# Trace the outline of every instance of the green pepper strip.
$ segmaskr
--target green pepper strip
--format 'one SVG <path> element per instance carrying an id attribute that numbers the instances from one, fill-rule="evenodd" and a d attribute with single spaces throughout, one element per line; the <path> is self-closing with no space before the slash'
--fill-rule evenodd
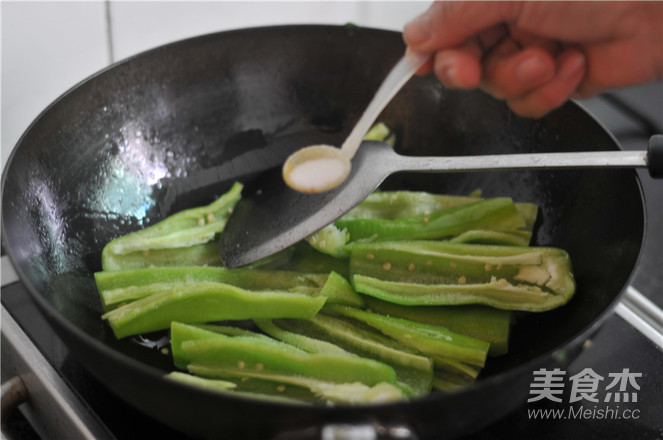
<path id="1" fill-rule="evenodd" d="M 329 304 L 342 304 L 363 307 L 364 299 L 356 293 L 348 281 L 337 273 L 321 274 L 286 271 L 251 269 L 229 269 L 218 267 L 194 267 L 155 268 L 102 272 L 94 274 L 105 310 L 111 310 L 120 304 L 130 302 L 160 292 L 168 290 L 176 286 L 185 286 L 189 283 L 204 282 L 219 282 L 250 290 L 279 290 L 305 294 L 313 296 L 320 295 L 327 298 Z"/>
<path id="2" fill-rule="evenodd" d="M 310 353 L 325 353 L 355 356 L 353 353 L 349 352 L 334 344 L 323 340 L 313 338 L 300 334 L 286 330 L 278 326 L 271 320 L 261 319 L 263 320 L 254 320 L 257 326 L 264 332 L 272 337 Z"/>
<path id="3" fill-rule="evenodd" d="M 414 241 L 408 242 L 358 243 L 351 245 L 351 265 L 352 281 L 356 291 L 402 305 L 443 305 L 482 304 L 510 310 L 541 311 L 550 309 L 566 303 L 574 293 L 575 286 L 568 254 L 562 250 L 553 248 L 475 245 L 433 241 Z"/>
<path id="4" fill-rule="evenodd" d="M 191 364 L 188 369 L 194 374 L 211 377 L 233 377 L 245 379 L 250 378 L 274 383 L 276 389 L 284 393 L 291 390 L 284 385 L 308 388 L 317 397 L 331 403 L 363 404 L 370 403 L 383 403 L 408 398 L 407 394 L 400 387 L 390 383 L 383 382 L 370 386 L 360 382 L 344 383 L 337 383 L 319 380 L 297 375 L 285 375 L 243 370 L 239 372 L 224 368 L 204 366 L 196 364 Z"/>
<path id="5" fill-rule="evenodd" d="M 276 254 L 281 254 L 282 258 L 277 258 L 265 264 L 246 266 L 252 268 L 258 268 L 268 270 L 286 270 L 299 272 L 322 273 L 336 272 L 346 278 L 349 278 L 348 267 L 348 260 L 345 258 L 338 258 L 319 252 L 303 240 Z"/>
<path id="6" fill-rule="evenodd" d="M 253 332 L 252 331 L 230 326 L 195 324 L 186 324 L 181 322 L 173 321 L 170 326 L 171 332 L 171 351 L 176 368 L 185 369 L 191 360 L 186 355 L 181 345 L 183 341 L 189 340 L 206 339 L 215 338 L 219 335 L 232 336 L 245 336 L 249 337 L 260 338 L 267 344 L 271 343 L 278 344 L 278 342 L 268 336 Z"/>
<path id="7" fill-rule="evenodd" d="M 473 203 L 480 200 L 476 197 L 471 197 L 451 195 L 441 195 L 416 191 L 376 191 L 370 195 L 356 207 L 342 217 L 343 220 L 362 219 L 378 219 L 393 220 L 398 218 L 429 215 L 433 212 Z"/>
<path id="8" fill-rule="evenodd" d="M 392 368 L 380 362 L 360 357 L 325 353 L 307 353 L 288 344 L 274 340 L 267 341 L 263 338 L 251 336 L 228 336 L 218 333 L 207 336 L 209 337 L 184 340 L 175 339 L 173 343 L 179 345 L 187 361 L 189 370 L 192 365 L 217 369 L 230 377 L 242 377 L 251 374 L 302 376 L 329 382 L 340 383 L 360 382 L 370 386 L 385 382 L 396 385 L 396 374 Z"/>
<path id="9" fill-rule="evenodd" d="M 344 246 L 349 242 L 350 236 L 346 229 L 340 230 L 334 224 L 330 224 L 305 239 L 313 248 L 322 253 L 327 254 L 333 257 L 342 258 L 348 256 Z"/>
<path id="10" fill-rule="evenodd" d="M 449 242 L 460 243 L 469 243 L 486 244 L 499 245 L 522 246 L 528 246 L 531 240 L 531 232 L 518 230 L 506 231 L 476 230 L 471 230 L 462 233 L 450 239 Z"/>
<path id="11" fill-rule="evenodd" d="M 481 367 L 484 365 L 489 347 L 489 343 L 467 336 L 452 332 L 443 327 L 420 323 L 413 321 L 369 312 L 345 306 L 326 306 L 324 311 L 360 321 L 378 330 L 405 345 L 415 349 L 428 356 L 437 356 L 456 360 Z"/>
<path id="12" fill-rule="evenodd" d="M 329 303 L 345 304 L 360 307 L 364 304 L 362 297 L 357 294 L 347 280 L 335 272 L 320 274 L 270 270 L 250 269 L 228 269 L 220 267 L 163 267 L 97 272 L 95 278 L 105 312 L 111 310 L 121 304 L 137 300 L 153 294 L 169 290 L 176 286 L 184 286 L 189 283 L 204 282 L 218 282 L 228 284 L 249 290 L 281 290 L 310 295 L 321 295 L 327 298 Z"/>
<path id="13" fill-rule="evenodd" d="M 157 293 L 115 309 L 103 315 L 102 319 L 107 319 L 118 339 L 132 335 L 166 329 L 172 321 L 177 321 L 197 323 L 222 320 L 236 320 L 258 318 L 309 318 L 315 315 L 327 300 L 323 296 L 315 297 L 288 292 L 270 291 L 251 291 L 220 283 L 201 282 L 187 284 L 183 286 L 176 286 L 167 291 Z"/>
<path id="14" fill-rule="evenodd" d="M 372 389 L 366 390 L 356 386 L 358 384 L 344 384 L 342 390 L 335 387 L 330 388 L 326 383 L 321 386 L 309 385 L 309 387 L 320 395 L 334 401 L 342 401 L 351 403 L 364 402 L 375 402 L 383 399 L 388 400 L 414 394 L 410 387 L 404 384 L 399 384 L 399 392 L 395 395 L 387 388 L 380 387 L 380 392 L 376 394 L 377 389 Z M 332 343 L 323 340 L 311 338 L 307 336 L 285 330 L 276 325 L 272 320 L 255 320 L 256 325 L 264 332 L 273 337 L 310 353 L 326 353 L 350 356 L 358 356 Z M 351 400 L 346 396 L 352 395 Z M 387 397 L 385 399 L 384 391 Z"/>
<path id="15" fill-rule="evenodd" d="M 163 262 L 165 256 L 172 256 L 182 265 L 192 264 L 189 259 L 187 263 L 183 262 L 183 256 L 178 255 L 182 249 L 195 248 L 192 252 L 196 255 L 208 257 L 208 246 L 203 246 L 215 238 L 222 231 L 233 208 L 241 196 L 242 187 L 241 183 L 235 183 L 232 188 L 218 199 L 209 205 L 185 210 L 169 216 L 163 220 L 147 228 L 114 239 L 105 246 L 102 252 L 102 265 L 105 270 L 116 270 L 128 267 L 124 262 L 126 258 L 131 266 L 142 260 L 146 266 L 159 264 Z M 176 253 L 162 251 L 177 249 Z M 151 258 L 150 253 L 161 250 Z"/>
<path id="16" fill-rule="evenodd" d="M 436 370 L 433 381 L 433 388 L 437 390 L 444 391 L 449 391 L 460 388 L 464 386 L 468 385 L 474 381 L 473 379 L 466 376 L 459 375 L 443 371 Z"/>
<path id="17" fill-rule="evenodd" d="M 429 216 L 434 212 L 477 202 L 478 198 L 452 195 L 440 195 L 423 192 L 397 191 L 380 192 L 376 191 L 350 212 L 343 216 L 341 220 L 372 219 L 393 220 L 404 217 Z M 450 239 L 454 242 L 527 246 L 530 242 L 538 211 L 538 206 L 530 203 L 515 203 L 514 206 L 523 221 L 521 227 L 496 230 L 493 225 L 490 229 L 478 229 L 468 230 Z M 331 235 L 335 238 L 324 240 L 326 246 L 319 248 L 314 245 L 318 250 L 337 256 L 345 256 L 347 252 L 342 245 L 343 240 L 349 241 L 347 230 L 342 233 L 336 226 L 332 225 L 334 229 L 328 231 L 322 230 L 317 234 Z M 319 237 L 314 236 L 308 238 L 318 241 Z"/>
<path id="18" fill-rule="evenodd" d="M 510 198 L 495 198 L 477 201 L 473 203 L 433 212 L 429 215 L 423 215 L 398 218 L 393 220 L 377 219 L 338 219 L 334 224 L 339 230 L 348 229 L 352 243 L 363 239 L 369 239 L 382 241 L 393 240 L 438 239 L 453 236 L 472 229 L 501 229 L 518 228 L 524 226 L 524 221 L 516 209 L 513 202 Z"/>
<path id="19" fill-rule="evenodd" d="M 262 364 L 252 372 L 244 362 L 241 369 L 229 368 L 216 365 L 212 366 L 193 363 L 194 359 L 189 356 L 182 347 L 186 341 L 235 337 L 254 342 L 263 347 L 268 346 L 277 350 L 286 350 L 295 353 L 303 353 L 302 351 L 272 339 L 264 335 L 247 330 L 227 326 L 209 325 L 188 325 L 174 321 L 171 326 L 172 352 L 177 367 L 189 369 L 194 374 L 207 377 L 217 377 L 242 379 L 236 383 L 221 381 L 221 386 L 207 379 L 196 376 L 184 375 L 182 379 L 211 389 L 220 386 L 233 387 L 242 394 L 257 397 L 268 394 L 271 399 L 275 393 L 281 395 L 276 398 L 286 398 L 292 401 L 291 395 L 299 400 L 312 397 L 303 392 L 303 388 L 307 388 L 318 397 L 334 402 L 361 403 L 389 401 L 406 397 L 407 388 L 384 382 L 369 386 L 359 382 L 347 383 L 335 383 L 298 375 L 274 374 L 268 370 L 269 365 Z M 350 356 L 359 362 L 380 368 L 387 367 L 368 359 L 363 359 L 344 351 L 337 347 L 335 351 L 329 349 L 330 344 L 319 341 L 308 341 L 316 344 L 315 352 Z M 262 323 L 269 325 L 270 321 L 264 319 Z M 288 384 L 287 393 L 282 384 Z"/>
<path id="20" fill-rule="evenodd" d="M 480 374 L 482 367 L 447 358 L 437 356 L 433 356 L 435 372 L 444 372 L 449 374 L 453 374 L 471 381 L 475 380 Z"/>
<path id="21" fill-rule="evenodd" d="M 211 379 L 181 372 L 174 371 L 163 376 L 167 379 L 213 391 L 233 395 L 239 395 L 252 398 L 264 399 L 281 403 L 287 403 L 308 404 L 305 399 L 290 397 L 292 393 L 290 389 L 288 395 L 283 395 L 277 391 L 273 383 L 269 381 L 267 385 L 253 379 L 247 388 L 247 381 L 236 383 L 224 380 Z M 305 396 L 311 398 L 310 393 L 306 393 Z M 251 391 L 244 391 L 248 388 Z M 259 382 L 257 386 L 255 382 Z"/>
<path id="22" fill-rule="evenodd" d="M 430 392 L 432 384 L 433 361 L 429 358 L 368 327 L 364 328 L 347 321 L 329 316 L 318 314 L 314 318 L 306 320 L 280 319 L 275 321 L 276 325 L 291 332 L 305 335 L 312 338 L 329 342 L 357 355 L 378 360 L 392 366 L 396 371 L 399 381 L 410 387 L 415 395 L 424 395 Z"/>
<path id="23" fill-rule="evenodd" d="M 102 252 L 102 267 L 104 271 L 115 271 L 127 269 L 133 269 L 159 267 L 184 266 L 188 265 L 195 266 L 223 266 L 219 253 L 219 246 L 217 241 L 180 248 L 164 249 L 154 249 L 147 251 L 141 251 L 124 254 L 115 254 L 110 251 Z"/>
<path id="24" fill-rule="evenodd" d="M 490 343 L 489 356 L 496 356 L 507 353 L 512 312 L 510 311 L 475 305 L 447 307 L 441 306 L 404 306 L 385 301 L 372 297 L 366 297 L 365 299 L 368 310 L 385 315 L 407 319 L 426 324 L 441 326 L 457 333 L 473 337 Z"/>

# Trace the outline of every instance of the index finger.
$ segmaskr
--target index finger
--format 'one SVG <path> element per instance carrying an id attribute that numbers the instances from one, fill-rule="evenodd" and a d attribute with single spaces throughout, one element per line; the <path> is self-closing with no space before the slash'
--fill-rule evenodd
<path id="1" fill-rule="evenodd" d="M 434 2 L 428 10 L 404 26 L 403 36 L 404 42 L 413 49 L 422 52 L 432 52 L 462 44 L 470 38 L 498 24 L 517 20 L 520 2 L 495 2 L 453 1 L 451 2 Z"/>

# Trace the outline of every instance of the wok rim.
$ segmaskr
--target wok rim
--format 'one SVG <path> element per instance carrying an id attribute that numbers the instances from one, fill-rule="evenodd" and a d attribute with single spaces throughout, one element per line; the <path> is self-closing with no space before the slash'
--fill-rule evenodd
<path id="1" fill-rule="evenodd" d="M 642 235 L 638 245 L 638 253 L 629 275 L 607 307 L 593 320 L 589 322 L 571 338 L 522 364 L 502 372 L 485 377 L 480 377 L 475 383 L 463 388 L 446 392 L 432 392 L 427 395 L 405 400 L 386 403 L 353 405 L 339 404 L 331 407 L 322 405 L 303 405 L 298 403 L 276 402 L 265 399 L 228 395 L 182 383 L 165 379 L 166 372 L 139 360 L 111 347 L 84 331 L 62 315 L 34 286 L 25 275 L 14 255 L 14 250 L 10 244 L 5 226 L 1 230 L 1 239 L 6 252 L 20 280 L 24 285 L 51 327 L 58 327 L 67 332 L 66 338 L 58 334 L 68 350 L 80 360 L 79 352 L 71 349 L 65 339 L 74 338 L 89 350 L 120 363 L 125 367 L 157 380 L 166 381 L 172 387 L 191 390 L 229 401 L 241 401 L 266 408 L 275 407 L 291 406 L 324 415 L 331 415 L 343 411 L 361 409 L 364 413 L 386 408 L 410 407 L 414 404 L 428 405 L 444 399 L 449 395 L 463 394 L 469 387 L 478 392 L 524 373 L 530 373 L 538 366 L 543 365 L 557 354 L 578 346 L 599 329 L 621 300 L 632 280 L 641 260 L 647 231 L 647 205 L 640 177 L 635 170 L 628 170 L 633 174 L 642 204 Z M 5 183 L 13 164 L 15 156 L 29 134 L 45 115 L 77 89 L 116 68 L 151 53 L 186 44 L 192 41 L 200 41 L 217 37 L 222 34 L 234 34 L 251 32 L 256 30 L 301 29 L 307 28 L 320 29 L 328 28 L 338 30 L 349 25 L 307 24 L 285 24 L 269 26 L 258 26 L 220 31 L 186 38 L 145 50 L 113 63 L 93 73 L 70 87 L 42 110 L 26 128 L 13 148 L 7 160 L 2 173 L 2 193 L 4 199 Z M 593 115 L 580 104 L 574 101 L 569 101 L 555 111 L 563 111 L 568 108 L 574 108 L 596 124 L 611 139 L 613 144 L 609 150 L 621 150 L 621 146 L 615 136 Z M 358 30 L 391 34 L 397 31 L 361 26 L 357 26 Z M 86 369 L 109 390 L 114 391 L 109 387 L 86 365 Z M 3 208 L 2 219 L 4 225 L 5 211 Z M 565 361 L 569 364 L 576 356 Z"/>

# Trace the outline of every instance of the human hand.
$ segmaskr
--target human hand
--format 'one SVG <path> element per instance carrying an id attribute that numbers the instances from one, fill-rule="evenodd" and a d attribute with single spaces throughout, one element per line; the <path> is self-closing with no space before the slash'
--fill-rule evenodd
<path id="1" fill-rule="evenodd" d="M 470 89 L 479 87 L 499 99 L 504 99 L 516 113 L 530 117 L 539 117 L 563 104 L 568 98 L 586 98 L 610 89 L 654 81 L 663 78 L 663 2 L 603 2 L 583 1 L 563 2 L 531 1 L 519 2 L 487 1 L 454 1 L 450 2 L 434 2 L 428 10 L 404 27 L 403 37 L 410 50 L 435 54 L 434 58 L 419 70 L 420 75 L 432 71 L 449 88 Z"/>

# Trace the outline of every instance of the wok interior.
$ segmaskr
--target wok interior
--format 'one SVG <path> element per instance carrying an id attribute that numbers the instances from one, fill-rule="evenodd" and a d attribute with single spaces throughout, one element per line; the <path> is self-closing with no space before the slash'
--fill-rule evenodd
<path id="1" fill-rule="evenodd" d="M 168 371 L 173 367 L 168 357 L 128 340 L 117 342 L 100 318 L 101 309 L 92 274 L 100 269 L 100 250 L 110 239 L 151 224 L 176 210 L 209 202 L 227 188 L 233 179 L 249 178 L 261 170 L 278 165 L 293 150 L 318 139 L 340 145 L 391 65 L 401 56 L 403 49 L 399 34 L 351 27 L 285 27 L 240 31 L 207 36 L 157 49 L 115 66 L 78 86 L 43 113 L 21 140 L 7 168 L 4 181 L 3 218 L 6 245 L 29 284 L 50 303 L 60 316 L 99 340 L 134 358 Z M 534 244 L 560 247 L 570 252 L 578 285 L 576 297 L 565 307 L 548 313 L 518 315 L 508 356 L 489 360 L 486 375 L 496 374 L 566 343 L 604 313 L 625 285 L 637 260 L 643 233 L 643 207 L 639 186 L 633 171 L 524 171 L 468 174 L 401 174 L 390 177 L 383 187 L 465 195 L 480 188 L 485 196 L 511 196 L 517 201 L 537 203 L 541 208 Z M 414 78 L 387 108 L 380 119 L 396 131 L 400 153 L 412 155 L 457 155 L 617 149 L 613 139 L 577 106 L 570 104 L 539 121 L 516 118 L 504 105 L 479 92 L 446 91 L 433 77 Z M 205 171 L 229 169 L 227 176 Z"/>

